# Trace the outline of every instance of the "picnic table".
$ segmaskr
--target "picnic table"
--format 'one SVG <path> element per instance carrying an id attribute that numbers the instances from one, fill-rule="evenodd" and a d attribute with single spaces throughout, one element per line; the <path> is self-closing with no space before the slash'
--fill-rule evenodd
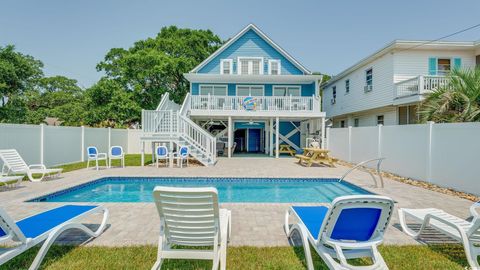
<path id="1" fill-rule="evenodd" d="M 302 155 L 298 154 L 294 156 L 299 159 L 298 163 L 301 164 L 305 163 L 307 165 L 306 166 L 310 167 L 313 163 L 320 164 L 324 164 L 331 167 L 335 167 L 335 162 L 339 161 L 338 160 L 338 159 L 330 157 L 329 154 L 328 156 L 329 150 L 318 148 L 303 148 L 304 152 Z"/>
<path id="2" fill-rule="evenodd" d="M 281 144 L 280 146 L 279 144 L 279 154 L 285 153 L 286 154 L 290 154 L 292 157 L 295 156 L 296 152 L 294 149 L 292 149 L 290 145 L 285 144 Z"/>

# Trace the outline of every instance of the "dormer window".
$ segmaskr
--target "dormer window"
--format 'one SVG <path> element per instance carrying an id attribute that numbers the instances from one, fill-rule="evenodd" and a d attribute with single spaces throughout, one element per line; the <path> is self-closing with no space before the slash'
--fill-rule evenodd
<path id="1" fill-rule="evenodd" d="M 239 65 L 238 66 L 238 74 L 245 75 L 262 75 L 264 70 L 263 62 L 263 58 L 259 57 L 239 57 L 238 60 Z"/>
<path id="2" fill-rule="evenodd" d="M 233 74 L 233 60 L 231 59 L 223 59 L 221 60 L 220 69 L 220 74 Z"/>
<path id="3" fill-rule="evenodd" d="M 269 63 L 268 70 L 269 75 L 280 75 L 281 69 L 281 67 L 280 60 L 269 60 L 268 65 Z"/>

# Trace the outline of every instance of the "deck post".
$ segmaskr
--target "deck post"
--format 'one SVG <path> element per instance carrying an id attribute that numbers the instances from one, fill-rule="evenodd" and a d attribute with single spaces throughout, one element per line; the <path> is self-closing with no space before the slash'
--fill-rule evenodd
<path id="1" fill-rule="evenodd" d="M 230 115 L 228 118 L 228 124 L 227 129 L 228 137 L 227 144 L 228 158 L 231 158 L 232 137 L 232 118 Z M 216 154 L 215 152 L 214 154 Z"/>
<path id="2" fill-rule="evenodd" d="M 273 156 L 273 118 L 270 118 L 269 129 L 269 154 L 272 158 Z"/>
<path id="3" fill-rule="evenodd" d="M 276 134 L 275 147 L 276 151 L 275 149 L 275 154 L 276 158 L 279 158 L 279 125 L 280 127 L 279 117 L 276 117 Z"/>
<path id="4" fill-rule="evenodd" d="M 265 122 L 264 139 L 264 153 L 267 154 L 269 153 L 269 122 L 267 121 Z"/>
<path id="5" fill-rule="evenodd" d="M 325 117 L 322 117 L 321 120 L 321 148 L 324 149 L 325 149 L 325 142 L 326 138 L 325 129 Z"/>

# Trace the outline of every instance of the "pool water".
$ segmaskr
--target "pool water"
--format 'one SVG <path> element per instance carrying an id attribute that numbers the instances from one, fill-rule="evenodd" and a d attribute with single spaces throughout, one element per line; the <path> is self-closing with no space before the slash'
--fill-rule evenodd
<path id="1" fill-rule="evenodd" d="M 31 200 L 29 202 L 153 202 L 152 192 L 155 186 L 196 187 L 203 187 L 212 186 L 217 188 L 220 202 L 251 203 L 318 203 L 331 202 L 337 197 L 346 195 L 369 194 L 369 192 L 350 183 L 331 178 L 303 179 L 294 178 L 290 179 L 278 178 L 172 178 L 106 177 L 64 190 Z"/>

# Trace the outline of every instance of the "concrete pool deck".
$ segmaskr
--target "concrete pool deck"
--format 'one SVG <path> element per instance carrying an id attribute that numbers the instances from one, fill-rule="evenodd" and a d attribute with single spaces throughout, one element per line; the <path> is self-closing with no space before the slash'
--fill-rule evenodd
<path id="1" fill-rule="evenodd" d="M 60 178 L 38 183 L 23 182 L 19 188 L 0 192 L 0 205 L 16 220 L 65 203 L 26 203 L 27 200 L 106 176 L 148 176 L 223 177 L 322 178 L 338 178 L 349 168 L 341 166 L 333 168 L 314 166 L 308 168 L 298 165 L 293 158 L 272 159 L 268 158 L 221 158 L 214 167 L 156 168 L 151 166 L 104 169 L 98 171 L 91 169 L 84 169 L 62 174 Z M 385 178 L 385 189 L 375 188 L 367 173 L 356 171 L 346 178 L 350 182 L 374 193 L 389 196 L 397 202 L 395 212 L 385 237 L 385 244 L 418 244 L 418 242 L 409 237 L 399 229 L 397 209 L 401 207 L 421 208 L 432 207 L 439 208 L 463 218 L 468 218 L 471 201 L 409 185 Z M 283 246 L 291 244 L 286 237 L 283 228 L 285 211 L 292 204 L 284 203 L 225 203 L 220 206 L 232 210 L 232 236 L 230 245 L 239 246 L 243 245 L 258 246 Z M 159 220 L 154 203 L 99 203 L 109 209 L 110 215 L 107 230 L 98 238 L 86 243 L 86 245 L 113 246 L 157 244 L 159 229 Z M 64 243 L 80 243 L 86 239 L 83 234 L 73 230 L 62 235 L 60 241 Z M 100 216 L 86 219 L 86 223 L 97 224 L 101 221 Z"/>

